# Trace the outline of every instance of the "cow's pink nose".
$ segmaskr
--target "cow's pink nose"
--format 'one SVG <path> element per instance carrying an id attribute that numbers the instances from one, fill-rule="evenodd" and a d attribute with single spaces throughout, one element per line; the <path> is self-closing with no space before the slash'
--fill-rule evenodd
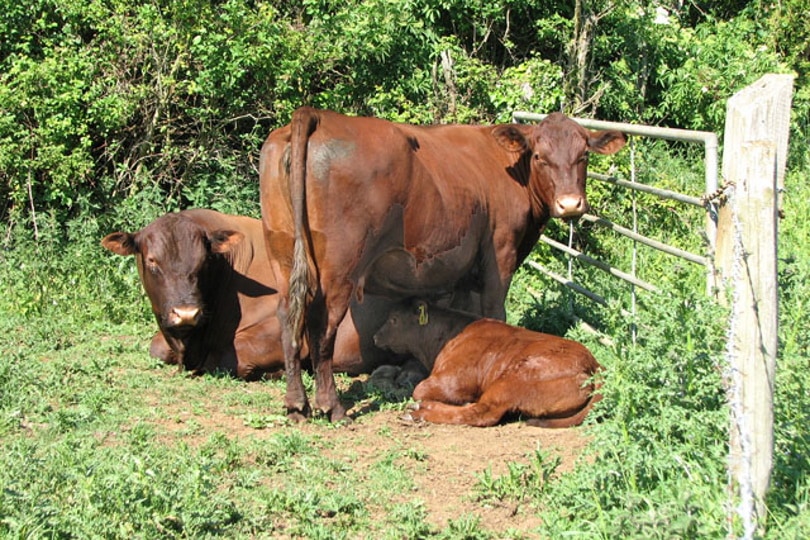
<path id="1" fill-rule="evenodd" d="M 176 306 L 170 311 L 169 322 L 172 326 L 194 326 L 199 321 L 200 309 L 195 306 Z"/>
<path id="2" fill-rule="evenodd" d="M 586 211 L 584 198 L 579 196 L 564 196 L 557 199 L 555 204 L 556 216 L 560 218 L 575 217 L 582 215 Z"/>

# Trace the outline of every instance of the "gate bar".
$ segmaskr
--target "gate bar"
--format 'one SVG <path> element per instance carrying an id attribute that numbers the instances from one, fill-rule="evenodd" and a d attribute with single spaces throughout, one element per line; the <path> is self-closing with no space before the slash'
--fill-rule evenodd
<path id="1" fill-rule="evenodd" d="M 593 292 L 579 284 L 567 278 L 548 269 L 544 266 L 534 261 L 528 260 L 526 264 L 564 285 L 598 303 L 607 307 L 608 302 L 601 296 Z"/>
<path id="2" fill-rule="evenodd" d="M 602 270 L 641 288 L 652 292 L 656 292 L 659 290 L 654 286 L 603 262 L 586 255 L 575 249 L 571 248 L 544 235 L 540 235 L 540 240 L 547 244 L 560 250 L 576 258 L 584 261 Z"/>
<path id="3" fill-rule="evenodd" d="M 709 264 L 706 258 L 678 248 L 669 245 L 636 233 L 607 219 L 589 214 L 584 214 L 581 219 L 605 227 L 655 249 L 682 258 L 691 262 L 705 266 Z"/>
<path id="4" fill-rule="evenodd" d="M 625 123 L 601 121 L 592 119 L 570 118 L 584 127 L 591 129 L 616 129 L 628 134 L 670 140 L 698 143 L 702 143 L 704 147 L 705 189 L 705 194 L 711 194 L 716 192 L 718 188 L 718 138 L 716 134 L 711 132 L 631 124 Z M 706 237 L 708 242 L 708 251 L 713 257 L 716 250 L 718 214 L 718 205 L 714 202 L 700 203 L 707 211 L 705 226 Z M 529 122 L 538 122 L 544 119 L 548 114 L 540 114 L 523 111 L 514 111 L 512 117 L 514 123 Z M 709 263 L 707 267 L 707 292 L 711 292 L 716 282 L 716 272 L 713 259 L 707 259 Z"/>
<path id="5" fill-rule="evenodd" d="M 701 207 L 705 207 L 704 201 L 700 198 L 687 195 L 655 187 L 640 183 L 623 180 L 607 175 L 596 173 L 588 173 L 588 176 L 598 180 L 611 183 L 623 187 L 656 195 L 662 198 L 690 204 Z"/>

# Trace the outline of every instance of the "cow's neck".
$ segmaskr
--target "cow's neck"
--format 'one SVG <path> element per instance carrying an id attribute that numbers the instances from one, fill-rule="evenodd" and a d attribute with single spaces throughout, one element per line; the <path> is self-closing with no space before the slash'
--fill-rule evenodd
<path id="1" fill-rule="evenodd" d="M 531 216 L 534 223 L 532 228 L 537 228 L 538 230 L 544 227 L 548 220 L 550 215 L 547 205 L 543 202 L 543 198 L 537 182 L 532 182 L 531 179 L 528 183 L 529 201 L 531 212 Z"/>
<path id="2" fill-rule="evenodd" d="M 542 194 L 540 190 L 540 182 L 533 177 L 531 167 L 531 152 L 529 151 L 523 153 L 514 165 L 512 174 L 526 190 L 528 194 L 528 202 L 530 207 L 531 219 L 542 226 L 549 219 L 549 211 L 543 200 Z"/>
<path id="3" fill-rule="evenodd" d="M 430 315 L 435 318 L 441 317 L 446 320 L 436 321 L 428 325 L 429 337 L 423 341 L 424 347 L 421 352 L 424 354 L 424 358 L 420 358 L 424 365 L 432 369 L 436 359 L 442 350 L 449 342 L 460 334 L 469 324 L 477 319 L 477 317 L 453 312 L 453 315 L 443 317 L 438 314 Z"/>

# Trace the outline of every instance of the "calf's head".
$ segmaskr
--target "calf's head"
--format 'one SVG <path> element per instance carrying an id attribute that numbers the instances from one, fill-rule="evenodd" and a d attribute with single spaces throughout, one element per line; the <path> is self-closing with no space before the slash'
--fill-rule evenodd
<path id="1" fill-rule="evenodd" d="M 164 215 L 136 233 L 116 232 L 105 236 L 101 242 L 102 246 L 117 254 L 125 256 L 131 255 L 135 256 L 141 281 L 161 330 L 169 337 L 181 338 L 204 321 L 206 297 L 209 289 L 213 286 L 211 273 L 218 254 L 226 253 L 242 240 L 243 233 L 227 230 L 208 231 L 194 221 L 179 213 Z"/>
<path id="2" fill-rule="evenodd" d="M 399 305 L 391 309 L 387 319 L 374 335 L 373 339 L 376 346 L 400 354 L 414 354 L 418 345 L 422 340 L 422 336 L 429 321 L 426 304 L 420 303 L 414 305 Z"/>
<path id="3" fill-rule="evenodd" d="M 617 130 L 593 131 L 584 128 L 561 113 L 552 113 L 535 126 L 525 130 L 516 125 L 503 125 L 496 127 L 493 134 L 502 146 L 511 151 L 523 154 L 529 161 L 528 181 L 535 204 L 543 205 L 552 218 L 572 219 L 582 216 L 589 208 L 585 192 L 588 157 L 588 153 L 613 154 L 621 149 L 626 143 L 626 136 Z"/>
<path id="4" fill-rule="evenodd" d="M 400 354 L 407 354 L 416 357 L 428 370 L 432 369 L 436 358 L 446 343 L 458 334 L 477 317 L 463 312 L 431 306 L 421 300 L 399 304 L 392 308 L 386 321 L 373 336 L 375 346 Z"/>

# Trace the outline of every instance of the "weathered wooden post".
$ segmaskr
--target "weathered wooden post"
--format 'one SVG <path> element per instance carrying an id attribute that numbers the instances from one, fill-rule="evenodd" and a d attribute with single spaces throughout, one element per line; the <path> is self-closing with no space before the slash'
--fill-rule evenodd
<path id="1" fill-rule="evenodd" d="M 784 183 L 793 77 L 789 75 L 768 75 L 736 94 L 728 102 L 724 139 L 723 172 L 724 180 L 732 185 L 728 202 L 719 211 L 716 262 L 723 284 L 720 293 L 731 292 L 731 314 L 727 352 L 727 393 L 731 409 L 729 472 L 729 481 L 746 539 L 764 531 L 766 513 L 765 500 L 773 463 L 773 398 L 778 322 L 777 253 L 779 194 Z"/>

